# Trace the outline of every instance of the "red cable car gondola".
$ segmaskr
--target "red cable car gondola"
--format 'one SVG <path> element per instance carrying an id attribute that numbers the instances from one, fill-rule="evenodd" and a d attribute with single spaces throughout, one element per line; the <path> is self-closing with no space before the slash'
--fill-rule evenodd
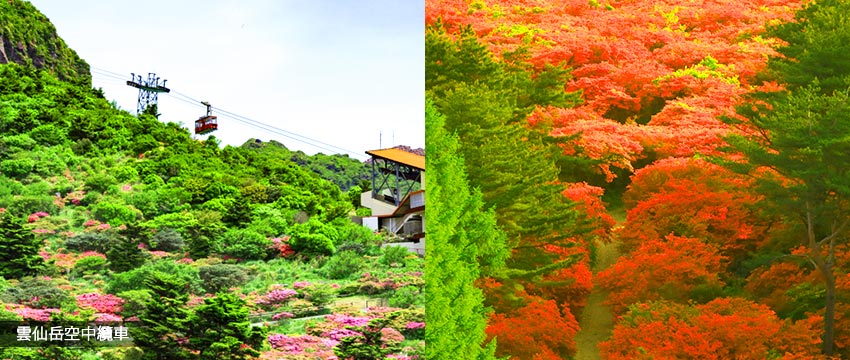
<path id="1" fill-rule="evenodd" d="M 211 115 L 211 105 L 207 102 L 202 102 L 207 108 L 206 116 L 201 117 L 195 121 L 195 134 L 202 135 L 210 133 L 217 130 L 217 117 Z"/>

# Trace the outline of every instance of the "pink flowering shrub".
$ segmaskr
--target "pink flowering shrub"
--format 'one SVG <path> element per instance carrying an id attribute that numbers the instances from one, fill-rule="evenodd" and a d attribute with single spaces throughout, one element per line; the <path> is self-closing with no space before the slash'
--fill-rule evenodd
<path id="1" fill-rule="evenodd" d="M 276 305 L 284 303 L 298 294 L 295 290 L 282 288 L 278 288 L 272 290 L 265 295 L 261 297 L 255 301 L 256 304 L 265 305 Z"/>
<path id="2" fill-rule="evenodd" d="M 331 314 L 325 316 L 325 320 L 337 324 L 341 328 L 345 328 L 345 326 L 353 326 L 357 327 L 366 326 L 372 318 L 368 317 L 357 317 L 339 314 Z"/>
<path id="3" fill-rule="evenodd" d="M 87 227 L 97 226 L 101 224 L 98 220 L 87 220 L 83 225 L 83 226 L 89 228 Z"/>
<path id="4" fill-rule="evenodd" d="M 296 253 L 289 244 L 288 242 L 291 237 L 287 236 L 282 238 L 271 238 L 272 243 L 271 247 L 277 250 L 280 257 L 287 258 L 292 256 Z"/>
<path id="5" fill-rule="evenodd" d="M 101 324 L 106 323 L 111 323 L 122 322 L 122 318 L 119 316 L 109 313 L 96 313 L 94 322 L 97 323 Z"/>
<path id="6" fill-rule="evenodd" d="M 97 313 L 110 314 L 120 313 L 123 309 L 123 304 L 124 300 L 114 295 L 110 294 L 87 293 L 76 296 L 78 306 L 82 308 L 95 310 Z"/>
<path id="7" fill-rule="evenodd" d="M 30 223 L 38 221 L 41 218 L 50 216 L 48 213 L 44 212 L 35 212 L 37 213 L 30 214 L 26 220 Z"/>
<path id="8" fill-rule="evenodd" d="M 81 253 L 78 258 L 81 259 L 86 257 L 90 257 L 94 256 L 95 257 L 99 257 L 105 259 L 107 259 L 106 255 L 103 254 L 95 251 L 86 251 L 82 253 Z"/>
<path id="9" fill-rule="evenodd" d="M 305 281 L 298 281 L 293 283 L 293 288 L 296 289 L 300 289 L 308 287 L 312 285 L 312 283 Z"/>
<path id="10" fill-rule="evenodd" d="M 381 329 L 382 339 L 386 344 L 400 344 L 405 338 L 400 332 L 392 328 L 386 327 Z"/>
<path id="11" fill-rule="evenodd" d="M 160 259 L 169 256 L 169 253 L 168 253 L 164 251 L 149 251 L 148 253 L 155 259 Z"/>
<path id="12" fill-rule="evenodd" d="M 280 312 L 282 313 L 278 313 L 272 316 L 272 320 L 288 319 L 293 317 L 295 315 L 289 312 Z"/>
<path id="13" fill-rule="evenodd" d="M 406 329 L 424 329 L 425 327 L 425 323 L 421 322 L 410 322 L 406 324 Z"/>
<path id="14" fill-rule="evenodd" d="M 24 306 L 22 306 L 13 310 L 13 311 L 20 316 L 25 320 L 30 320 L 46 322 L 50 320 L 50 314 L 60 312 L 60 310 L 55 308 L 41 309 L 34 309 Z"/>
<path id="15" fill-rule="evenodd" d="M 308 352 L 310 353 L 327 352 L 331 355 L 333 354 L 333 348 L 339 343 L 333 340 L 310 335 L 296 336 L 290 336 L 279 334 L 273 334 L 268 336 L 269 342 L 274 349 L 283 350 L 288 353 L 296 354 Z"/>

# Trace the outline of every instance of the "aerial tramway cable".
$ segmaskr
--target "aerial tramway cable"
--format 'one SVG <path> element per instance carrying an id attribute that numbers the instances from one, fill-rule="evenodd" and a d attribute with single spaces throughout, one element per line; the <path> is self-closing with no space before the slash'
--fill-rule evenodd
<path id="1" fill-rule="evenodd" d="M 294 140 L 313 147 L 333 153 L 346 153 L 361 158 L 365 158 L 365 156 L 359 153 L 339 147 L 264 123 L 214 106 L 213 109 L 222 116 L 246 125 Z M 125 75 L 107 70 L 94 67 L 91 67 L 92 75 L 96 75 L 109 82 L 116 81 L 124 82 L 126 78 Z M 194 106 L 205 107 L 202 102 L 187 95 L 172 90 L 168 95 L 175 99 Z"/>

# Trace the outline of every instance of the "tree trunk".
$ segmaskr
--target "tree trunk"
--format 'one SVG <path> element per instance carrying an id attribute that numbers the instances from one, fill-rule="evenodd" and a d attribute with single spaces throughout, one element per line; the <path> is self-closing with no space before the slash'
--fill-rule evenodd
<path id="1" fill-rule="evenodd" d="M 836 301 L 835 296 L 836 288 L 835 277 L 831 270 L 831 267 L 821 270 L 826 279 L 826 292 L 825 305 L 824 324 L 825 324 L 823 340 L 823 352 L 825 355 L 832 356 L 834 352 L 835 315 L 835 305 Z"/>

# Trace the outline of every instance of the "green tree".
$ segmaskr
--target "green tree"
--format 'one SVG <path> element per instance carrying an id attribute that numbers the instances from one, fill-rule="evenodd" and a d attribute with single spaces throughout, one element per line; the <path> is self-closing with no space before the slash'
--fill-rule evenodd
<path id="1" fill-rule="evenodd" d="M 248 317 L 249 313 L 246 303 L 235 294 L 219 293 L 213 298 L 205 299 L 203 304 L 197 307 L 187 323 L 191 325 L 188 335 L 190 334 L 189 347 L 199 351 L 198 359 L 249 359 L 258 357 L 263 346 L 267 333 L 267 329 L 251 327 Z"/>
<path id="2" fill-rule="evenodd" d="M 152 296 L 150 301 L 145 304 L 145 309 L 139 317 L 139 325 L 130 329 L 131 335 L 136 345 L 144 350 L 144 359 L 188 359 L 193 358 L 183 344 L 188 340 L 186 336 L 189 324 L 187 319 L 190 312 L 184 308 L 188 298 L 187 285 L 175 276 L 159 272 L 153 272 L 144 282 L 150 291 Z"/>
<path id="3" fill-rule="evenodd" d="M 107 260 L 109 260 L 109 269 L 116 272 L 122 272 L 134 269 L 144 263 L 144 256 L 139 249 L 139 245 L 145 237 L 143 235 L 143 228 L 133 224 L 128 224 L 126 227 L 111 245 L 112 245 L 106 252 Z"/>
<path id="4" fill-rule="evenodd" d="M 465 173 L 464 161 L 460 153 L 458 141 L 444 127 L 444 118 L 436 112 L 430 100 L 426 104 L 426 138 L 429 148 L 429 155 L 426 159 L 430 180 L 426 194 L 427 200 L 426 217 L 429 221 L 428 244 L 425 265 L 425 302 L 429 308 L 426 314 L 426 356 L 430 359 L 494 359 L 495 342 L 484 345 L 487 310 L 483 304 L 484 298 L 482 291 L 474 286 L 474 282 L 484 273 L 494 271 L 503 266 L 508 254 L 505 244 L 505 235 L 496 226 L 494 212 L 485 210 L 480 191 L 470 189 Z"/>
<path id="5" fill-rule="evenodd" d="M 570 107 L 579 101 L 579 94 L 563 92 L 570 73 L 562 67 L 548 67 L 536 72 L 524 65 L 522 49 L 504 55 L 499 62 L 470 28 L 461 29 L 457 34 L 448 35 L 439 24 L 426 30 L 426 93 L 433 98 L 435 108 L 444 115 L 446 131 L 457 134 L 460 154 L 464 160 L 470 185 L 480 190 L 485 208 L 494 208 L 497 223 L 507 236 L 507 245 L 513 253 L 506 263 L 510 270 L 498 274 L 501 281 L 515 283 L 503 288 L 515 288 L 520 282 L 535 282 L 540 276 L 575 263 L 575 258 L 561 259 L 545 247 L 571 248 L 578 245 L 573 239 L 588 233 L 591 227 L 581 221 L 575 203 L 563 196 L 564 185 L 560 183 L 561 171 L 558 164 L 580 161 L 563 155 L 555 139 L 547 136 L 551 129 L 545 124 L 529 128 L 526 118 L 536 106 Z"/>
<path id="6" fill-rule="evenodd" d="M 23 276 L 35 274 L 38 270 L 43 268 L 44 264 L 44 260 L 39 254 L 41 243 L 30 230 L 25 228 L 23 220 L 20 218 L 4 211 L 0 213 L 0 277 L 7 278 L 19 278 Z"/>
<path id="7" fill-rule="evenodd" d="M 771 59 L 767 75 L 787 86 L 784 91 L 756 93 L 737 111 L 745 118 L 739 121 L 727 119 L 729 123 L 740 124 L 745 131 L 727 138 L 731 150 L 745 154 L 748 164 L 726 163 L 738 171 L 760 174 L 761 192 L 767 196 L 774 211 L 787 217 L 796 224 L 798 244 L 807 248 L 805 256 L 822 276 L 825 286 L 823 352 L 831 356 L 835 350 L 836 271 L 848 271 L 836 262 L 836 246 L 847 244 L 850 233 L 850 153 L 850 63 L 846 55 L 850 48 L 850 22 L 846 15 L 850 10 L 850 2 L 827 0 L 809 3 L 796 16 L 796 22 L 773 27 L 770 32 L 788 43 L 778 51 L 786 56 Z"/>

